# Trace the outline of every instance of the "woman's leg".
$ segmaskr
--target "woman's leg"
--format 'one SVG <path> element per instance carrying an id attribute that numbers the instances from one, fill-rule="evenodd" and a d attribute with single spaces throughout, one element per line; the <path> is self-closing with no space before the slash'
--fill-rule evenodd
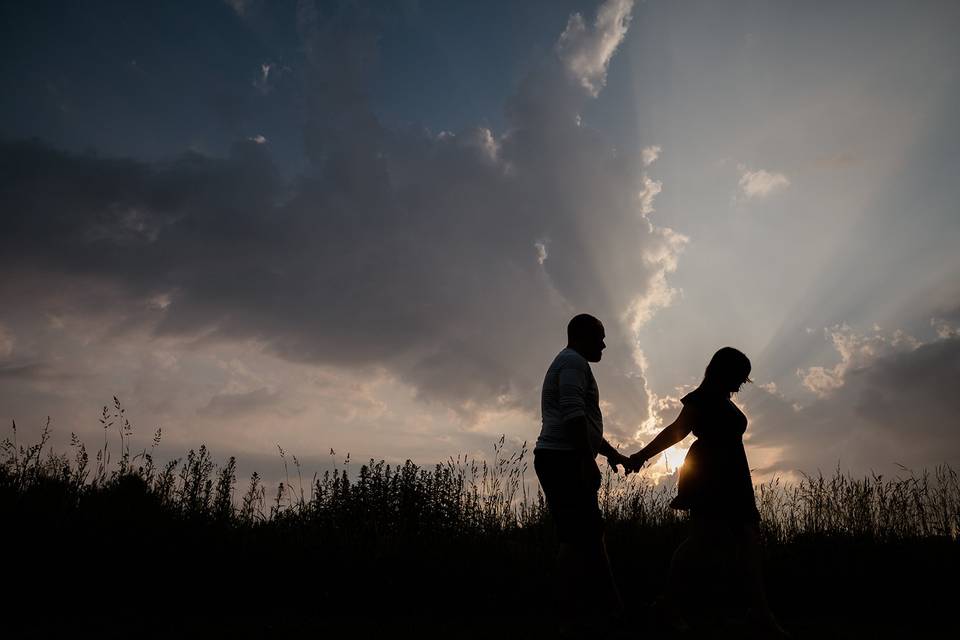
<path id="1" fill-rule="evenodd" d="M 677 548 L 672 557 L 665 591 L 655 604 L 657 615 L 661 616 L 667 624 L 677 630 L 685 630 L 690 627 L 683 618 L 681 605 L 685 600 L 691 584 L 702 584 L 701 576 L 706 573 L 718 575 L 717 565 L 721 562 L 725 551 L 731 548 L 732 540 L 728 529 L 720 519 L 697 514 L 690 517 L 690 534 Z"/>
<path id="2" fill-rule="evenodd" d="M 659 624 L 667 626 L 675 632 L 684 633 L 690 630 L 690 626 L 682 615 L 683 587 L 687 582 L 691 573 L 690 568 L 693 563 L 693 559 L 698 556 L 700 540 L 692 531 L 685 540 L 677 547 L 672 555 L 665 590 L 653 603 L 651 612 Z"/>
<path id="3" fill-rule="evenodd" d="M 700 550 L 702 543 L 702 537 L 692 530 L 687 538 L 675 549 L 671 559 L 666 587 L 664 595 L 666 599 L 676 607 L 682 599 L 682 590 L 692 572 L 691 567 L 697 564 L 696 559 L 701 555 Z"/>
<path id="4" fill-rule="evenodd" d="M 789 637 L 780 626 L 769 605 L 763 573 L 763 550 L 758 526 L 754 523 L 749 523 L 742 528 L 738 546 L 738 558 L 745 574 L 747 588 L 754 620 L 766 629 L 774 637 Z"/>
<path id="5" fill-rule="evenodd" d="M 746 576 L 746 584 L 751 605 L 756 611 L 765 613 L 770 611 L 763 575 L 762 560 L 762 548 L 758 528 L 755 524 L 751 523 L 743 527 L 739 548 L 739 557 Z"/>

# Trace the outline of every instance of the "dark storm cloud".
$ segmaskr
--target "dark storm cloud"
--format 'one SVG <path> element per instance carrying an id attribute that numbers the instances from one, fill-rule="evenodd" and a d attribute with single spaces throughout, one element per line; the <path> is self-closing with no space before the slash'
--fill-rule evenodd
<path id="1" fill-rule="evenodd" d="M 857 413 L 871 423 L 903 438 L 909 443 L 904 447 L 909 456 L 916 449 L 928 450 L 927 459 L 936 459 L 935 452 L 947 453 L 952 460 L 960 459 L 960 441 L 957 437 L 957 429 L 960 424 L 960 394 L 956 393 L 960 385 L 960 337 L 953 336 L 919 346 L 914 350 L 885 357 L 864 370 L 856 372 L 854 386 L 858 389 Z"/>
<path id="2" fill-rule="evenodd" d="M 867 361 L 845 372 L 841 386 L 827 395 L 801 407 L 794 406 L 779 394 L 757 389 L 749 390 L 744 399 L 752 421 L 752 444 L 763 446 L 785 446 L 784 457 L 769 470 L 810 470 L 838 465 L 857 472 L 894 470 L 896 463 L 917 470 L 932 464 L 960 462 L 960 441 L 957 437 L 960 396 L 955 392 L 960 386 L 960 336 L 951 335 L 912 347 L 906 347 Z"/>
<path id="3" fill-rule="evenodd" d="M 606 64 L 626 30 L 629 2 L 607 2 L 593 28 L 571 19 L 561 49 L 523 82 L 508 106 L 510 128 L 501 136 L 481 127 L 452 134 L 386 129 L 365 100 L 367 67 L 377 41 L 363 15 L 342 8 L 332 13 L 301 1 L 296 12 L 307 64 L 305 146 L 313 169 L 293 181 L 282 180 L 264 143 L 239 142 L 225 158 L 188 153 L 169 161 L 152 163 L 61 152 L 34 141 L 0 143 L 0 252 L 4 273 L 40 274 L 74 287 L 108 282 L 125 302 L 150 308 L 156 334 L 257 340 L 286 359 L 354 367 L 384 367 L 417 389 L 420 398 L 449 406 L 468 416 L 490 407 L 536 409 L 541 372 L 564 342 L 565 321 L 576 312 L 590 311 L 606 322 L 610 348 L 598 370 L 614 434 L 628 437 L 646 416 L 647 401 L 642 374 L 634 360 L 633 316 L 638 307 L 656 307 L 664 272 L 671 270 L 684 239 L 668 230 L 655 228 L 641 212 L 638 200 L 644 170 L 641 154 L 616 148 L 594 129 L 580 125 L 577 113 L 604 83 Z M 210 411 L 234 411 L 238 399 L 225 399 Z"/>

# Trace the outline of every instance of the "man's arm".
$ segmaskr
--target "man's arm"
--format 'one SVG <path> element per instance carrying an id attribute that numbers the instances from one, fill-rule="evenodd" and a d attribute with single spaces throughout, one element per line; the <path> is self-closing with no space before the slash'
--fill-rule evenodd
<path id="1" fill-rule="evenodd" d="M 558 382 L 559 390 L 559 404 L 563 421 L 563 427 L 576 449 L 592 460 L 597 454 L 591 442 L 589 425 L 586 418 L 585 399 L 587 384 L 586 372 L 574 366 L 567 366 L 560 370 Z"/>
<path id="2" fill-rule="evenodd" d="M 591 436 L 591 428 L 586 419 L 585 400 L 587 385 L 586 372 L 574 367 L 566 367 L 559 372 L 559 399 L 564 418 L 564 428 L 577 448 L 586 458 L 593 461 L 598 453 L 605 456 L 616 473 L 619 465 L 626 465 L 630 460 L 618 451 L 603 438 L 595 451 Z"/>
<path id="3" fill-rule="evenodd" d="M 626 469 L 632 460 L 614 448 L 606 439 L 602 439 L 597 452 L 593 450 L 589 434 L 590 427 L 584 416 L 577 416 L 564 422 L 564 428 L 571 434 L 579 452 L 589 461 L 593 461 L 598 453 L 606 458 L 616 474 L 621 464 Z"/>
<path id="4" fill-rule="evenodd" d="M 619 453 L 605 438 L 601 442 L 598 453 L 607 457 L 615 455 Z"/>
<path id="5" fill-rule="evenodd" d="M 618 471 L 618 465 L 623 465 L 626 470 L 630 463 L 630 459 L 615 448 L 604 438 L 601 443 L 599 453 L 607 458 L 608 462 L 615 473 Z"/>
<path id="6" fill-rule="evenodd" d="M 564 421 L 563 426 L 564 430 L 569 434 L 577 450 L 587 458 L 593 460 L 597 454 L 593 449 L 589 433 L 590 426 L 587 422 L 585 415 L 579 415 L 568 418 Z"/>

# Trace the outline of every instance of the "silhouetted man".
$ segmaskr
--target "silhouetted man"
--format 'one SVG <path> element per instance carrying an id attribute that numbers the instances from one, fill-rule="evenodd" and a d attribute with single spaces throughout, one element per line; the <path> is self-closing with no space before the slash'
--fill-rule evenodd
<path id="1" fill-rule="evenodd" d="M 614 469 L 630 461 L 604 440 L 598 388 L 588 362 L 599 362 L 604 348 L 605 331 L 601 322 L 593 316 L 582 314 L 574 317 L 567 326 L 568 344 L 554 359 L 545 376 L 542 392 L 542 428 L 534 449 L 534 466 L 555 524 L 560 545 L 558 563 L 560 597 L 563 607 L 564 627 L 571 632 L 606 626 L 622 615 L 622 604 L 613 579 L 605 546 L 603 521 L 598 502 L 601 474 L 595 459 L 598 453 L 604 455 Z"/>

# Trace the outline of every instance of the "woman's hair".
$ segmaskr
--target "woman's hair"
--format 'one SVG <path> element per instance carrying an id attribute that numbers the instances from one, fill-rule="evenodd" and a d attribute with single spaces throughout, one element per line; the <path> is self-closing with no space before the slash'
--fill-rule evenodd
<path id="1" fill-rule="evenodd" d="M 749 375 L 751 368 L 751 363 L 745 354 L 732 347 L 723 347 L 714 354 L 706 368 L 704 376 L 705 380 L 717 381 L 721 380 L 730 381 L 737 383 L 745 381 L 750 382 Z"/>

